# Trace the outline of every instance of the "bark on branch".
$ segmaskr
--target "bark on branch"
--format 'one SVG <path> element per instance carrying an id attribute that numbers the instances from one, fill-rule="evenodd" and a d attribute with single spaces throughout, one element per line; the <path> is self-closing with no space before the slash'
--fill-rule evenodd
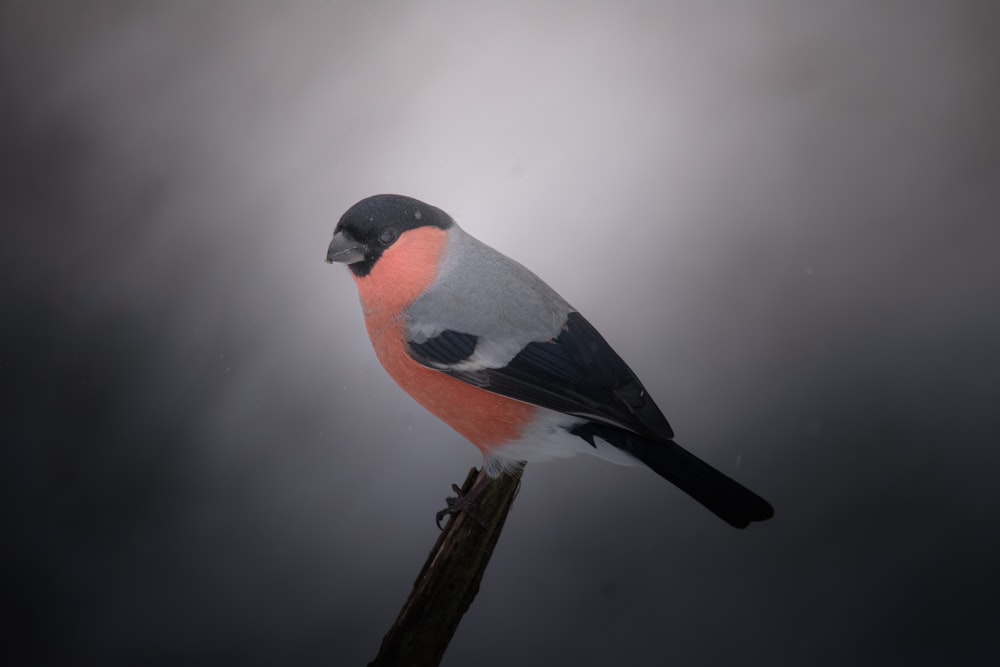
<path id="1" fill-rule="evenodd" d="M 462 617 L 478 592 L 480 581 L 498 540 L 507 515 L 517 491 L 523 468 L 489 481 L 485 472 L 472 467 L 462 487 L 462 494 L 468 493 L 476 483 L 484 484 L 473 513 L 465 511 L 450 517 L 416 580 L 412 591 L 395 622 L 384 638 L 378 655 L 369 667 L 433 666 L 438 665 Z"/>

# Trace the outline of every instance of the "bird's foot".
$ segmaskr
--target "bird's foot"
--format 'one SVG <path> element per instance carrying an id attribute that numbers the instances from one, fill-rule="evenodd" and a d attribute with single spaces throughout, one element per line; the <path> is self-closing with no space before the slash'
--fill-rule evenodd
<path id="1" fill-rule="evenodd" d="M 471 519 L 475 520 L 482 527 L 486 527 L 483 518 L 478 511 L 478 504 L 479 498 L 489 479 L 482 476 L 476 480 L 470 489 L 466 493 L 456 484 L 451 485 L 456 495 L 446 498 L 446 507 L 436 513 L 436 523 L 439 529 L 444 529 L 441 523 L 445 516 L 455 516 L 463 512 Z"/>

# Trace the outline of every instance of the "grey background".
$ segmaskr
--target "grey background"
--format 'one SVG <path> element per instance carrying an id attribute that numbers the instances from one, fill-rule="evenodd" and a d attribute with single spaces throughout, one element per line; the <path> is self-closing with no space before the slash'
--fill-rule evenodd
<path id="1" fill-rule="evenodd" d="M 407 193 L 446 209 L 469 231 L 533 269 L 587 316 L 640 375 L 688 447 L 774 502 L 774 521 L 733 531 L 650 472 L 581 459 L 531 466 L 483 586 L 446 655 L 445 665 L 693 665 L 996 664 L 998 576 L 1000 340 L 1000 63 L 994 2 L 692 1 L 599 3 L 244 3 L 0 2 L 0 383 L 0 494 L 3 516 L 3 648 L 8 664 L 363 664 L 374 656 L 436 534 L 432 515 L 479 454 L 395 387 L 373 359 L 349 274 L 322 261 L 332 228 L 347 206 L 376 191 Z"/>

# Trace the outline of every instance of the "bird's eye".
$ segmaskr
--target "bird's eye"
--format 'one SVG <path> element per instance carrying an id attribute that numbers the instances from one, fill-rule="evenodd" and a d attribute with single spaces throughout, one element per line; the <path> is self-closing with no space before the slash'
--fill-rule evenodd
<path id="1" fill-rule="evenodd" d="M 397 236 L 396 230 L 392 228 L 386 228 L 381 231 L 378 238 L 379 242 L 384 245 L 388 245 L 392 243 L 396 240 Z"/>

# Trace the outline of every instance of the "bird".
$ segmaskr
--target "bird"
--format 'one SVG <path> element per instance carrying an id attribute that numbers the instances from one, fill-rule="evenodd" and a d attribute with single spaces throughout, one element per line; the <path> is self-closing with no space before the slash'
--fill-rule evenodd
<path id="1" fill-rule="evenodd" d="M 763 498 L 678 445 L 673 430 L 634 372 L 583 315 L 529 269 L 465 232 L 446 211 L 405 195 L 380 194 L 366 197 L 347 209 L 339 220 L 327 250 L 326 263 L 345 263 L 356 284 L 365 325 L 377 358 L 391 378 L 415 400 L 481 450 L 488 480 L 530 462 L 557 459 L 587 453 L 623 465 L 644 465 L 679 488 L 736 529 L 773 517 L 773 507 Z"/>

